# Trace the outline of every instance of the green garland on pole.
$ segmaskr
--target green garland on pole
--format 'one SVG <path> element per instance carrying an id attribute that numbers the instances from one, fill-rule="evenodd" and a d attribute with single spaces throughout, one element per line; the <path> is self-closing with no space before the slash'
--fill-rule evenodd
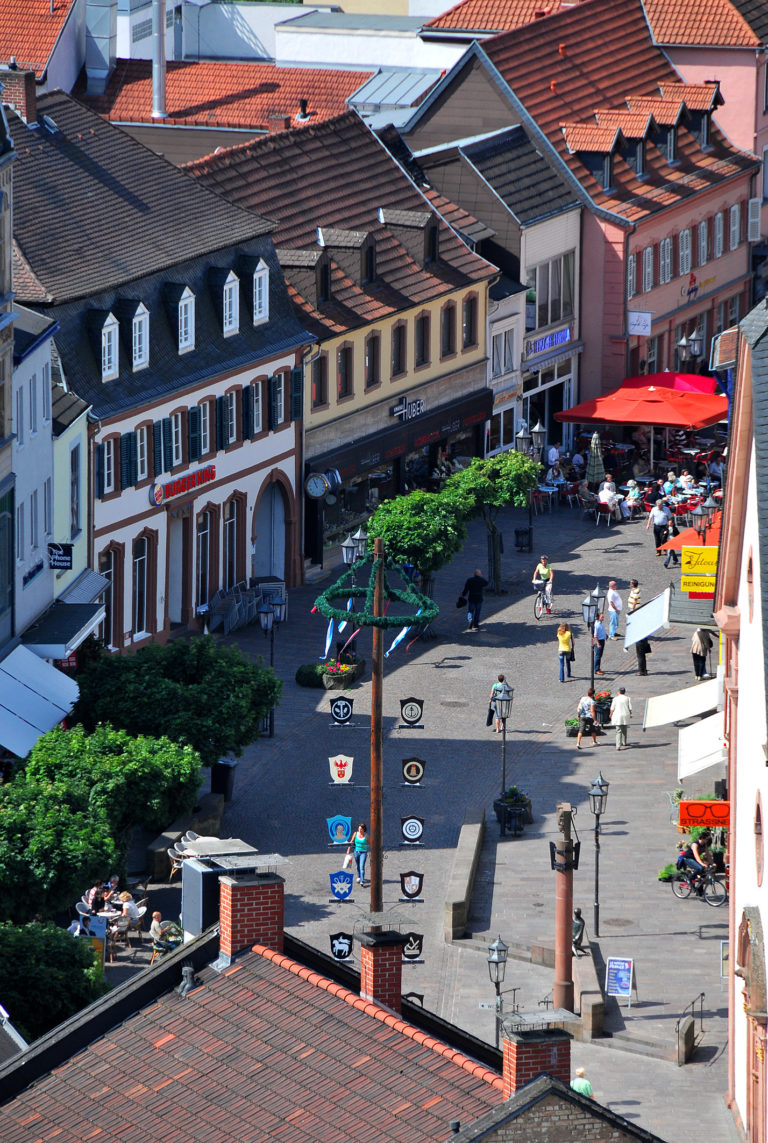
<path id="1" fill-rule="evenodd" d="M 383 562 L 386 568 L 402 574 L 401 565 L 388 556 L 382 561 L 374 557 L 371 561 L 371 570 L 367 586 L 352 584 L 353 575 L 372 558 L 367 556 L 352 565 L 341 577 L 316 599 L 315 606 L 324 617 L 351 623 L 356 627 L 402 628 L 408 626 L 426 626 L 434 620 L 440 612 L 437 604 L 429 597 L 415 590 L 412 586 L 402 589 L 392 587 L 384 576 L 384 591 L 387 601 L 396 601 L 422 611 L 419 615 L 394 615 L 374 616 L 373 611 L 374 589 L 376 574 L 379 564 Z M 346 600 L 350 598 L 363 600 L 363 611 L 349 611 L 334 605 L 334 600 Z"/>

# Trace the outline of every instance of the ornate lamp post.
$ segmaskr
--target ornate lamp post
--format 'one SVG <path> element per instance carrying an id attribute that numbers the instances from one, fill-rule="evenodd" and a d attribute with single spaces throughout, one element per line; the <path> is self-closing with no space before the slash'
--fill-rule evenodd
<path id="1" fill-rule="evenodd" d="M 609 783 L 599 771 L 598 776 L 594 779 L 589 793 L 590 809 L 595 818 L 594 836 L 595 848 L 594 910 L 593 916 L 594 930 L 595 937 L 599 937 L 599 892 L 600 818 L 606 809 Z"/>
<path id="2" fill-rule="evenodd" d="M 591 687 L 594 691 L 595 664 L 594 633 L 597 617 L 603 613 L 605 604 L 605 593 L 601 593 L 598 584 L 595 588 L 582 602 L 582 612 L 584 621 L 590 632 L 591 666 Z"/>
<path id="3" fill-rule="evenodd" d="M 546 430 L 539 420 L 531 431 L 533 446 L 533 454 L 537 460 L 541 460 L 541 454 L 546 438 Z"/>
<path id="4" fill-rule="evenodd" d="M 274 669 L 274 651 L 275 631 L 285 618 L 286 602 L 278 597 L 263 602 L 257 611 L 261 628 L 266 636 L 270 636 L 270 668 Z M 269 726 L 268 735 L 271 739 L 274 735 L 274 707 L 271 707 L 269 715 Z"/>
<path id="5" fill-rule="evenodd" d="M 496 694 L 494 704 L 496 716 L 502 723 L 502 780 L 500 797 L 504 797 L 506 790 L 506 720 L 510 713 L 513 703 L 514 691 L 505 680 Z"/>
<path id="6" fill-rule="evenodd" d="M 505 977 L 508 949 L 508 945 L 503 942 L 500 936 L 488 947 L 489 954 L 487 958 L 490 979 L 495 989 L 496 998 L 495 1017 L 495 1045 L 498 1050 L 500 1043 L 500 1029 L 503 1013 L 503 998 L 501 990 Z"/>
<path id="7" fill-rule="evenodd" d="M 524 423 L 515 437 L 515 450 L 520 453 L 526 456 L 531 456 L 532 437 Z M 530 489 L 528 499 L 528 522 L 527 551 L 531 552 L 533 548 L 532 535 L 532 519 L 533 491 Z M 518 544 L 519 550 L 523 551 L 523 544 L 525 541 L 520 537 L 521 542 Z"/>

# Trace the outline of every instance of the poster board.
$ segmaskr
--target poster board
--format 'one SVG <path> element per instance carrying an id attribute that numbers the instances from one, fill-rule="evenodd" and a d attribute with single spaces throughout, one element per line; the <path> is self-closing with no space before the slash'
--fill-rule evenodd
<path id="1" fill-rule="evenodd" d="M 633 960 L 629 958 L 609 957 L 606 965 L 605 996 L 614 996 L 618 998 L 627 998 L 629 1007 L 631 1008 L 631 998 L 633 986 L 637 992 Z"/>

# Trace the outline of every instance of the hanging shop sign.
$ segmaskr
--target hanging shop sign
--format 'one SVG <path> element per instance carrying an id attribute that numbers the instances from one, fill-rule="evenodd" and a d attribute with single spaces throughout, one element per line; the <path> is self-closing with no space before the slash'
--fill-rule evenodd
<path id="1" fill-rule="evenodd" d="M 49 567 L 52 569 L 67 570 L 71 570 L 73 565 L 73 545 L 69 543 L 48 543 L 48 551 Z"/>
<path id="2" fill-rule="evenodd" d="M 409 399 L 407 395 L 403 395 L 396 405 L 390 407 L 390 412 L 392 416 L 398 418 L 404 423 L 418 418 L 426 413 L 426 402 L 422 399 Z"/>
<path id="3" fill-rule="evenodd" d="M 540 338 L 529 338 L 524 341 L 524 356 L 526 360 L 540 356 L 573 341 L 573 326 L 569 326 L 553 331 Z"/>
<path id="4" fill-rule="evenodd" d="M 719 828 L 728 828 L 730 820 L 730 803 L 726 801 L 681 800 L 679 804 L 679 826 L 686 828 L 696 827 Z"/>
<path id="5" fill-rule="evenodd" d="M 700 593 L 705 596 L 713 596 L 714 594 L 716 580 L 714 576 L 700 575 L 683 575 L 681 578 L 681 591 L 686 592 L 693 592 Z"/>
<path id="6" fill-rule="evenodd" d="M 156 481 L 149 487 L 149 495 L 150 503 L 156 506 L 160 506 L 169 500 L 192 491 L 199 487 L 215 480 L 216 476 L 216 469 L 214 463 L 185 474 L 167 482 Z"/>
<path id="7" fill-rule="evenodd" d="M 681 571 L 683 575 L 716 575 L 717 569 L 719 548 L 715 546 L 683 546 L 681 554 Z"/>

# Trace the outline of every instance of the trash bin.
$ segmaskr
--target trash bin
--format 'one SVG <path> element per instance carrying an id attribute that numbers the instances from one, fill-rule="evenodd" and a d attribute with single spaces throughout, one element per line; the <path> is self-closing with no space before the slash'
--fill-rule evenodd
<path id="1" fill-rule="evenodd" d="M 525 528 L 515 528 L 515 544 L 518 551 L 532 551 L 532 528 L 527 527 Z"/>
<path id="2" fill-rule="evenodd" d="M 223 759 L 212 764 L 211 771 L 211 794 L 223 794 L 225 801 L 232 801 L 233 795 L 236 769 L 238 765 L 238 760 Z"/>

